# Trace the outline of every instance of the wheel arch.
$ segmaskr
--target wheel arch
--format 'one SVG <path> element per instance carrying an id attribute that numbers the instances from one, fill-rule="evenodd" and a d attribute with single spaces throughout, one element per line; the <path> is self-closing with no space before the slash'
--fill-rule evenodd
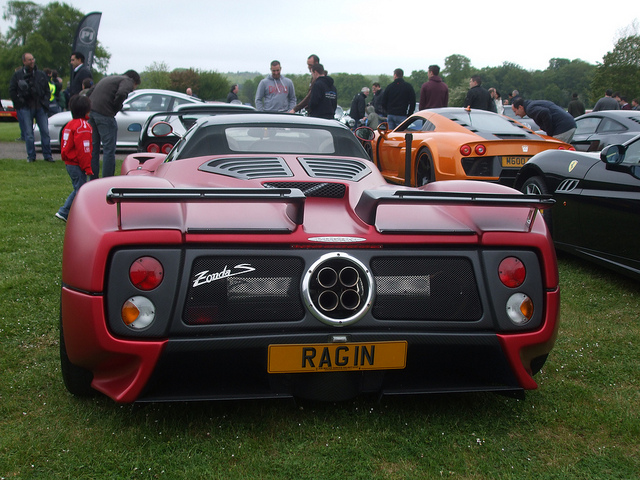
<path id="1" fill-rule="evenodd" d="M 520 171 L 517 176 L 513 188 L 520 191 L 522 187 L 527 180 L 533 177 L 539 176 L 548 186 L 548 181 L 545 174 L 539 166 L 534 164 L 526 164 Z"/>

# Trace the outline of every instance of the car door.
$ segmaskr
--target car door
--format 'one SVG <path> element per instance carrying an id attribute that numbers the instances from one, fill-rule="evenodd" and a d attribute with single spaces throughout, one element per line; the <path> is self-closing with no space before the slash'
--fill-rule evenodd
<path id="1" fill-rule="evenodd" d="M 601 255 L 611 261 L 629 264 L 640 270 L 640 250 L 637 244 L 640 233 L 640 139 L 628 146 L 623 164 L 617 165 L 610 165 L 600 162 L 588 171 L 583 181 L 579 207 L 582 230 L 582 246 L 597 255 Z"/>
<path id="2" fill-rule="evenodd" d="M 571 142 L 577 151 L 592 151 L 592 138 L 595 134 L 603 118 L 599 116 L 591 116 L 576 120 L 577 127 Z"/>
<path id="3" fill-rule="evenodd" d="M 378 156 L 377 154 L 378 165 L 384 175 L 400 179 L 405 179 L 405 162 L 407 135 L 410 133 L 414 135 L 414 144 L 416 139 L 415 136 L 421 132 L 427 122 L 425 119 L 419 116 L 415 116 L 408 119 L 393 131 L 388 132 L 379 139 L 377 147 Z"/>
<path id="4" fill-rule="evenodd" d="M 124 103 L 128 106 L 116 115 L 116 120 L 118 124 L 118 140 L 117 142 L 119 146 L 137 146 L 142 126 L 151 114 L 164 111 L 169 111 L 173 97 L 170 95 L 162 93 L 145 93 L 129 99 Z"/>

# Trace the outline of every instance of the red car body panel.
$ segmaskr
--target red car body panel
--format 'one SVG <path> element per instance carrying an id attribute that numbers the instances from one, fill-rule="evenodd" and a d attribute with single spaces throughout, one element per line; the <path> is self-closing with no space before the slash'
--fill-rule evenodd
<path id="1" fill-rule="evenodd" d="M 234 345 L 246 334 L 245 343 L 256 344 L 258 360 L 266 354 L 266 346 L 283 342 L 314 344 L 322 338 L 344 335 L 356 342 L 412 338 L 410 322 L 401 322 L 396 334 L 392 328 L 363 327 L 368 319 L 347 326 L 314 324 L 308 316 L 271 331 L 265 324 L 190 326 L 182 303 L 195 294 L 187 293 L 189 263 L 220 246 L 224 251 L 271 252 L 264 255 L 300 255 L 308 261 L 327 252 L 378 257 L 390 252 L 447 251 L 477 252 L 483 260 L 473 268 L 480 269 L 494 252 L 523 251 L 538 286 L 533 285 L 537 323 L 535 328 L 514 327 L 489 317 L 507 317 L 495 309 L 498 302 L 489 291 L 496 284 L 497 270 L 481 273 L 479 292 L 483 303 L 483 321 L 501 325 L 495 333 L 453 322 L 451 328 L 440 326 L 430 331 L 428 324 L 418 326 L 415 336 L 429 342 L 439 336 L 451 335 L 455 350 L 464 351 L 464 344 L 478 334 L 479 342 L 499 345 L 515 380 L 502 387 L 487 386 L 487 390 L 537 389 L 533 375 L 538 368 L 534 364 L 549 353 L 557 336 L 559 303 L 558 275 L 554 248 L 541 215 L 532 206 L 494 206 L 487 204 L 438 202 L 438 196 L 449 192 L 498 196 L 518 193 L 508 187 L 482 182 L 465 181 L 435 182 L 419 189 L 388 185 L 371 161 L 359 160 L 371 172 L 357 181 L 328 178 L 322 182 L 346 188 L 343 198 L 319 198 L 307 195 L 302 206 L 294 200 L 267 202 L 241 198 L 180 201 L 113 201 L 115 189 L 177 190 L 182 189 L 232 189 L 236 193 L 248 189 L 271 191 L 264 184 L 282 181 L 278 176 L 247 180 L 203 171 L 202 167 L 220 156 L 198 157 L 163 163 L 165 155 L 133 154 L 124 161 L 121 176 L 92 181 L 80 188 L 67 223 L 63 256 L 61 318 L 67 356 L 72 365 L 93 373 L 92 387 L 119 402 L 172 398 L 149 394 L 150 386 L 164 381 L 153 378 L 161 370 L 180 363 L 176 353 L 188 342 L 201 346 L 200 359 L 215 346 Z M 127 333 L 127 327 L 118 325 L 120 299 L 135 294 L 121 265 L 128 265 L 127 255 L 137 256 L 147 251 L 176 259 L 174 267 L 164 259 L 166 293 L 155 296 L 165 307 L 157 306 L 157 315 L 166 317 L 166 325 L 156 331 Z M 229 393 L 205 393 L 203 397 L 189 394 L 185 398 L 232 398 L 286 396 L 279 390 L 249 394 L 247 388 Z M 301 165 L 299 154 L 280 154 L 298 183 L 316 181 Z M 341 373 L 292 374 L 295 382 L 343 378 Z M 452 391 L 452 387 L 417 386 L 393 386 L 389 392 Z M 384 196 L 398 193 L 435 195 L 435 202 L 410 197 L 400 203 Z M 368 191 L 382 193 L 383 198 L 371 208 L 363 199 Z M 256 375 L 278 382 L 289 375 L 267 374 L 258 368 Z M 422 348 L 409 341 L 409 357 Z M 463 391 L 483 390 L 472 382 Z M 511 292 L 502 286 L 497 296 L 508 296 Z M 287 328 L 291 328 L 290 341 L 284 338 Z M 201 332 L 191 339 L 190 331 Z M 246 253 L 251 259 L 260 253 Z M 435 288 L 436 276 L 429 278 Z M 139 292 L 152 298 L 154 293 Z M 299 395 L 297 389 L 286 394 Z"/>

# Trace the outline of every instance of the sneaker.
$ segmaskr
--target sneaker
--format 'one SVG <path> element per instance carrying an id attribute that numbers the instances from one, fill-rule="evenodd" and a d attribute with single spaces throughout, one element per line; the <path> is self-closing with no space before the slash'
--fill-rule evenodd
<path id="1" fill-rule="evenodd" d="M 28 164 L 29 163 L 32 163 L 36 161 L 36 159 L 27 159 Z"/>
<path id="2" fill-rule="evenodd" d="M 63 216 L 63 215 L 58 212 L 56 212 L 55 215 L 55 217 L 65 222 L 67 222 L 67 218 Z"/>
<path id="3" fill-rule="evenodd" d="M 56 161 L 52 158 L 45 158 L 45 161 L 50 162 L 54 162 Z"/>

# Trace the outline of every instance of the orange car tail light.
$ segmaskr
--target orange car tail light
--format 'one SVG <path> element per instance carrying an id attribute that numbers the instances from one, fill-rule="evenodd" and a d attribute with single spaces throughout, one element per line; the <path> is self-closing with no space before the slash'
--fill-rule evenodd
<path id="1" fill-rule="evenodd" d="M 482 144 L 477 144 L 475 148 L 475 153 L 480 156 L 485 154 L 486 152 L 486 147 Z"/>
<path id="2" fill-rule="evenodd" d="M 467 156 L 470 155 L 472 150 L 470 146 L 468 145 L 462 145 L 460 148 L 460 152 L 463 156 Z"/>
<path id="3" fill-rule="evenodd" d="M 576 149 L 572 146 L 568 147 L 568 148 L 564 146 L 560 146 L 559 145 L 558 150 L 566 150 L 575 151 Z"/>
<path id="4" fill-rule="evenodd" d="M 129 277 L 133 285 L 141 290 L 148 291 L 157 288 L 161 283 L 163 279 L 163 266 L 157 259 L 147 256 L 143 256 L 134 261 L 129 270 Z"/>

